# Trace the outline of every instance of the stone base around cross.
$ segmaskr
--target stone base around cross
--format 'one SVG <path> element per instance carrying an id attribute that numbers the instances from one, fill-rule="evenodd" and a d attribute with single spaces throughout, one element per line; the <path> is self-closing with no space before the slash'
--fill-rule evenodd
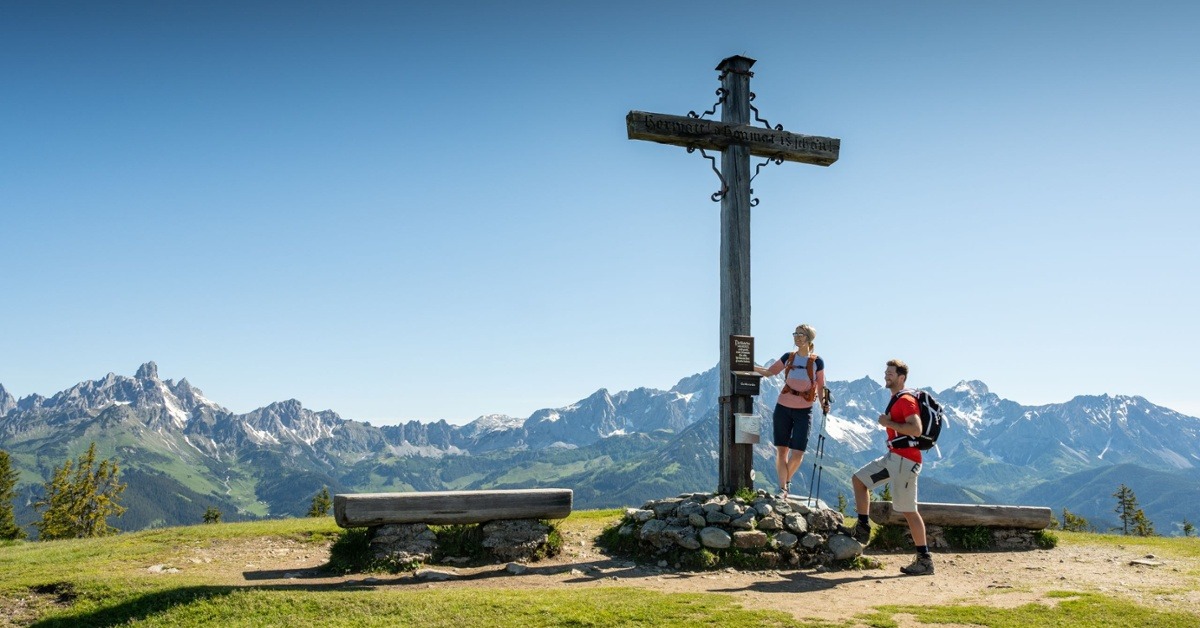
<path id="1" fill-rule="evenodd" d="M 709 493 L 684 494 L 677 497 L 648 501 L 640 509 L 629 508 L 616 529 L 616 551 L 626 550 L 645 559 L 658 557 L 681 568 L 701 569 L 727 567 L 751 568 L 816 567 L 828 568 L 840 562 L 849 562 L 862 555 L 863 547 L 859 542 L 838 532 L 843 523 L 843 514 L 831 508 L 805 506 L 807 499 L 799 496 L 784 500 L 760 490 L 752 500 Z"/>

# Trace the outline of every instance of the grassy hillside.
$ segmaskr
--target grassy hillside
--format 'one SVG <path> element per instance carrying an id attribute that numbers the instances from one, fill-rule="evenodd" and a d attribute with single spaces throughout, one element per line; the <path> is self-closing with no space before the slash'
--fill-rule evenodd
<path id="1" fill-rule="evenodd" d="M 1169 608 L 1154 608 L 1094 591 L 1070 590 L 1052 594 L 1053 604 L 1032 603 L 1010 608 L 964 604 L 897 606 L 894 599 L 878 599 L 878 606 L 833 622 L 821 620 L 800 621 L 787 612 L 743 603 L 737 596 L 720 593 L 663 592 L 637 586 L 577 587 L 569 579 L 560 587 L 505 588 L 485 581 L 457 589 L 405 584 L 381 573 L 374 582 L 361 575 L 300 578 L 275 567 L 292 556 L 323 560 L 330 541 L 341 533 L 329 518 L 305 518 L 156 529 L 88 540 L 0 544 L 0 618 L 0 625 L 69 626 L 258 626 L 262 625 L 411 626 L 522 626 L 692 626 L 700 624 L 774 626 L 898 626 L 897 615 L 913 617 L 902 625 L 945 623 L 991 626 L 1127 626 L 1136 628 L 1200 625 L 1200 615 Z M 1200 543 L 1195 539 L 1135 539 L 1098 535 L 1062 533 L 1064 543 L 1100 548 L 1118 547 L 1170 557 L 1200 576 Z M 617 511 L 578 511 L 560 524 L 564 531 L 592 531 L 618 517 Z M 829 581 L 845 590 L 834 595 L 862 596 L 854 572 Z"/>

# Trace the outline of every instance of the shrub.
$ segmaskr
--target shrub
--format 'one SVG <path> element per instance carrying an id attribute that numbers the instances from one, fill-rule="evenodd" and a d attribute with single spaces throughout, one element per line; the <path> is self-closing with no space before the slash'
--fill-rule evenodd
<path id="1" fill-rule="evenodd" d="M 992 533 L 986 526 L 972 526 L 970 527 L 945 527 L 944 532 L 945 537 L 951 548 L 969 551 L 976 551 L 990 549 L 994 546 Z"/>
<path id="2" fill-rule="evenodd" d="M 1039 548 L 1046 549 L 1052 549 L 1057 546 L 1058 539 L 1056 535 L 1046 530 L 1039 530 L 1035 532 L 1035 540 Z"/>
<path id="3" fill-rule="evenodd" d="M 908 529 L 907 525 L 884 525 L 874 528 L 869 544 L 871 548 L 876 549 L 889 550 L 908 549 L 912 547 L 912 543 L 908 534 Z"/>

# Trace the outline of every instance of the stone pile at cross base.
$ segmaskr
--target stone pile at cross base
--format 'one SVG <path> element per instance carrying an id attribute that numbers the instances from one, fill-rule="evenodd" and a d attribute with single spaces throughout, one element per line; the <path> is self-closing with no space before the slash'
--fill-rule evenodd
<path id="1" fill-rule="evenodd" d="M 709 493 L 684 494 L 679 497 L 648 501 L 639 509 L 628 509 L 617 534 L 635 539 L 649 552 L 665 555 L 679 549 L 692 551 L 737 549 L 756 554 L 766 566 L 818 566 L 851 559 L 862 554 L 863 546 L 857 540 L 836 532 L 843 523 L 843 514 L 830 508 L 805 506 L 803 498 L 779 499 L 760 490 L 750 502 L 741 498 Z"/>

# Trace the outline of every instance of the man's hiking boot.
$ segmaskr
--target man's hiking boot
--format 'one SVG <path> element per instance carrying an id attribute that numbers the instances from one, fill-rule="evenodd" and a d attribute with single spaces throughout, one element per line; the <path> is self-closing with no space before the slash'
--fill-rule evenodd
<path id="1" fill-rule="evenodd" d="M 871 529 L 869 524 L 860 521 L 854 526 L 841 526 L 838 531 L 842 534 L 853 538 L 861 544 L 865 546 L 867 545 L 871 535 Z"/>
<path id="2" fill-rule="evenodd" d="M 906 567 L 901 567 L 900 571 L 907 575 L 933 575 L 935 571 L 931 555 L 926 554 L 922 555 L 918 555 L 910 565 Z"/>

